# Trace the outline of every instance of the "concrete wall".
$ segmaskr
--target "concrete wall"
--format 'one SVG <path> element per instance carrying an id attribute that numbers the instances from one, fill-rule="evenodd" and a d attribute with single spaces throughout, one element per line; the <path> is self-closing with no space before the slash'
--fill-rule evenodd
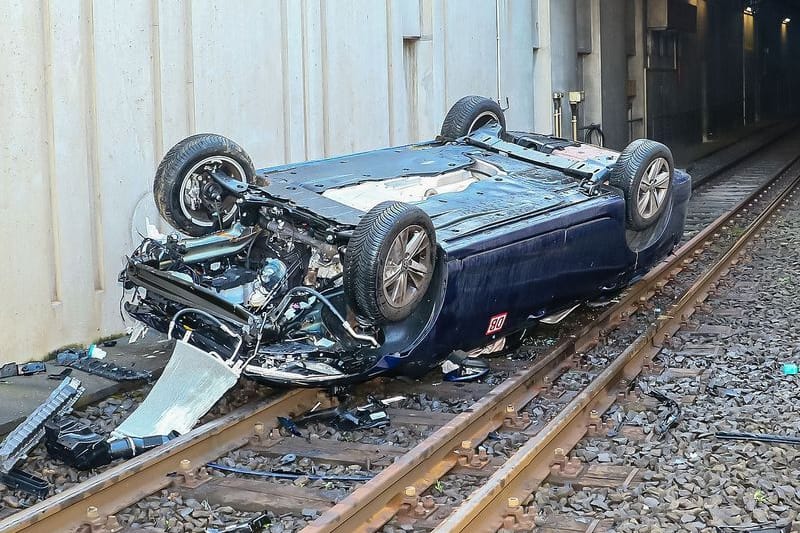
<path id="1" fill-rule="evenodd" d="M 0 212 L 6 228 L 0 241 L 6 259 L 0 263 L 0 361 L 32 359 L 69 343 L 83 343 L 124 330 L 118 311 L 121 289 L 115 280 L 145 215 L 156 217 L 148 196 L 154 169 L 167 149 L 183 137 L 199 131 L 215 131 L 235 139 L 249 151 L 257 165 L 265 166 L 434 137 L 449 106 L 466 93 L 510 98 L 509 127 L 550 131 L 550 98 L 549 74 L 538 78 L 548 61 L 534 58 L 534 45 L 548 47 L 542 14 L 549 16 L 550 1 L 500 0 L 500 95 L 497 91 L 496 2 L 484 0 L 338 0 L 333 2 L 306 0 L 179 1 L 175 0 L 10 0 L 0 4 L 0 51 L 0 129 L 2 134 Z"/>
<path id="2" fill-rule="evenodd" d="M 118 312 L 121 289 L 115 280 L 146 219 L 159 221 L 150 193 L 153 171 L 165 152 L 181 138 L 200 131 L 217 131 L 242 143 L 260 167 L 433 138 L 449 106 L 465 94 L 483 94 L 511 104 L 506 113 L 510 129 L 552 132 L 553 91 L 585 90 L 586 101 L 580 107 L 579 125 L 601 122 L 609 147 L 622 148 L 628 141 L 627 118 L 649 117 L 634 128 L 634 137 L 645 135 L 673 144 L 701 142 L 704 126 L 711 132 L 720 122 L 711 104 L 722 106 L 741 122 L 742 9 L 724 0 L 687 0 L 700 8 L 698 34 L 676 35 L 675 64 L 652 56 L 655 32 L 646 30 L 647 0 L 63 0 L 9 0 L 0 4 L 4 32 L 0 33 L 0 122 L 3 180 L 0 189 L 0 213 L 9 229 L 0 238 L 7 259 L 0 264 L 0 292 L 6 299 L 0 310 L 0 361 L 31 359 L 70 343 L 84 343 L 125 329 Z M 794 105 L 799 70 L 787 66 L 797 54 L 796 22 L 779 32 L 757 15 L 754 30 L 772 46 L 768 58 L 756 47 L 750 72 L 764 72 L 752 90 L 767 112 Z M 563 135 L 570 136 L 570 108 L 564 99 Z M 636 81 L 636 96 L 627 97 L 626 80 Z"/>

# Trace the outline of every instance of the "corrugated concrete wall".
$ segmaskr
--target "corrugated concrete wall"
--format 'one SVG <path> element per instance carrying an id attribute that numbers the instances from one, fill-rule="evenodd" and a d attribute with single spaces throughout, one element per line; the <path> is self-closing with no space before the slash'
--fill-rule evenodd
<path id="1" fill-rule="evenodd" d="M 133 219 L 139 225 L 153 210 L 147 199 L 155 166 L 168 148 L 184 136 L 203 131 L 221 132 L 243 144 L 259 167 L 402 143 L 434 136 L 448 107 L 463 94 L 497 96 L 496 3 L 490 0 L 357 0 L 189 1 L 167 0 L 8 0 L 0 4 L 0 112 L 1 152 L 0 218 L 4 229 L 0 238 L 0 361 L 32 359 L 68 343 L 85 343 L 124 329 L 118 310 L 121 289 L 116 280 L 125 253 L 133 247 Z M 549 100 L 534 102 L 534 49 L 547 50 L 548 31 L 540 31 L 537 17 L 550 9 L 549 1 L 500 0 L 501 97 L 510 97 L 509 126 L 550 130 Z M 549 94 L 550 86 L 535 89 L 542 96 Z"/>

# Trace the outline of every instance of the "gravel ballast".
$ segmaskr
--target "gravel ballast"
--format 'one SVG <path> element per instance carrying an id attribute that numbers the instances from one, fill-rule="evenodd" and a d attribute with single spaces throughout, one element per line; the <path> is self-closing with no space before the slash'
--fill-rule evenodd
<path id="1" fill-rule="evenodd" d="M 800 446 L 740 441 L 722 441 L 713 435 L 720 431 L 763 433 L 800 437 L 800 400 L 797 395 L 800 375 L 783 375 L 783 363 L 800 362 L 800 328 L 796 327 L 800 309 L 797 287 L 800 282 L 800 205 L 794 199 L 747 252 L 748 258 L 733 268 L 703 309 L 695 313 L 688 327 L 678 333 L 671 346 L 660 354 L 657 362 L 668 368 L 697 369 L 696 376 L 674 372 L 641 378 L 645 385 L 681 402 L 683 417 L 679 424 L 665 435 L 638 442 L 624 437 L 584 439 L 573 453 L 593 464 L 601 456 L 607 463 L 639 467 L 643 482 L 632 484 L 627 490 L 598 488 L 565 491 L 563 485 L 543 485 L 534 496 L 538 513 L 544 517 L 558 515 L 613 519 L 615 531 L 675 531 L 712 532 L 782 525 L 797 520 L 800 507 Z M 661 416 L 658 409 L 640 409 L 620 407 L 628 424 L 641 425 L 648 436 Z M 792 531 L 800 531 L 800 522 L 794 522 Z M 709 347 L 716 348 L 716 355 L 708 356 Z"/>

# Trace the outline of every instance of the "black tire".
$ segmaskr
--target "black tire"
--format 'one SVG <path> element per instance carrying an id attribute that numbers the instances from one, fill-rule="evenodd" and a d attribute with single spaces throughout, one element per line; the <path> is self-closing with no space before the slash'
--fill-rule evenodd
<path id="1" fill-rule="evenodd" d="M 492 121 L 498 122 L 501 127 L 501 132 L 505 131 L 506 125 L 504 113 L 499 104 L 493 100 L 480 96 L 465 96 L 456 102 L 449 110 L 442 124 L 441 133 L 442 137 L 453 140 L 468 135 L 473 131 Z"/>
<path id="2" fill-rule="evenodd" d="M 219 168 L 236 179 L 250 183 L 254 183 L 255 169 L 249 155 L 237 144 L 224 136 L 213 134 L 197 134 L 184 139 L 171 148 L 163 158 L 155 174 L 153 190 L 156 205 L 162 217 L 175 228 L 191 236 L 199 236 L 207 234 L 230 225 L 235 217 L 236 206 L 234 197 L 222 193 L 218 211 L 221 215 L 215 217 L 204 202 L 193 211 L 187 197 L 182 198 L 184 183 L 193 176 L 197 183 L 202 181 L 203 186 L 214 187 L 215 183 L 211 178 L 203 174 L 202 168 L 208 168 L 204 161 L 208 161 L 208 165 L 219 164 Z M 200 169 L 195 167 L 201 163 Z"/>
<path id="3" fill-rule="evenodd" d="M 347 245 L 344 270 L 344 289 L 349 303 L 356 313 L 374 323 L 395 322 L 409 316 L 424 298 L 433 277 L 436 257 L 436 244 L 434 227 L 428 215 L 418 207 L 401 202 L 387 201 L 374 207 L 362 217 Z M 410 260 L 406 253 L 409 247 L 403 245 L 401 234 L 407 238 L 407 243 L 424 245 L 426 251 L 411 255 Z M 387 278 L 387 269 L 392 269 L 395 264 L 398 268 L 388 276 L 397 273 L 396 284 Z M 421 274 L 420 266 L 425 267 L 425 273 Z M 406 281 L 404 286 L 401 277 Z"/>
<path id="4" fill-rule="evenodd" d="M 626 218 L 629 229 L 636 230 L 643 230 L 651 226 L 659 219 L 666 209 L 670 200 L 674 170 L 673 157 L 670 150 L 663 144 L 647 139 L 638 139 L 629 144 L 623 151 L 612 168 L 609 180 L 611 185 L 623 189 L 626 205 Z M 665 171 L 667 179 L 664 183 Z"/>

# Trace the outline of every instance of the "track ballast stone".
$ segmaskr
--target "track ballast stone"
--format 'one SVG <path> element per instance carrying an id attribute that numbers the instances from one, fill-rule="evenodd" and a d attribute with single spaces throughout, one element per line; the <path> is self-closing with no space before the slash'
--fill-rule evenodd
<path id="1" fill-rule="evenodd" d="M 749 250 L 746 259 L 734 267 L 707 302 L 708 308 L 693 315 L 688 328 L 680 330 L 669 349 L 663 349 L 657 362 L 670 369 L 697 369 L 696 375 L 682 375 L 676 372 L 641 378 L 647 385 L 679 401 L 684 415 L 678 426 L 660 438 L 653 433 L 663 407 L 644 409 L 634 404 L 617 406 L 627 424 L 641 426 L 650 440 L 630 440 L 625 437 L 584 439 L 573 453 L 590 464 L 602 462 L 639 468 L 642 481 L 631 484 L 627 489 L 588 488 L 577 491 L 566 485 L 544 484 L 532 498 L 541 517 L 566 516 L 613 520 L 613 531 L 656 531 L 724 532 L 792 523 L 792 531 L 800 531 L 800 446 L 716 439 L 714 433 L 721 431 L 768 433 L 800 438 L 800 375 L 783 375 L 782 363 L 800 361 L 800 302 L 797 289 L 800 277 L 800 203 L 794 198 Z M 717 355 L 711 356 L 696 347 L 715 348 Z"/>

